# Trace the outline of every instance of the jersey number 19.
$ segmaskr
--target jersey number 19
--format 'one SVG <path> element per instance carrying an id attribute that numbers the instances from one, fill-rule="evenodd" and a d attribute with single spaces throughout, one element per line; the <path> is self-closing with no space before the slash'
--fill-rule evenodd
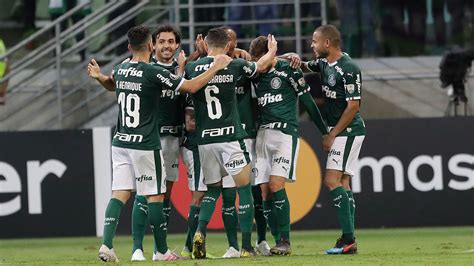
<path id="1" fill-rule="evenodd" d="M 140 107 L 140 97 L 136 94 L 131 94 L 127 95 L 123 92 L 121 92 L 118 97 L 118 103 L 120 107 L 121 113 L 121 117 L 122 125 L 125 125 L 130 128 L 136 128 L 139 124 L 140 117 L 139 113 Z"/>
<path id="2" fill-rule="evenodd" d="M 219 88 L 214 85 L 210 85 L 212 86 L 208 86 L 204 89 L 205 91 L 205 98 L 206 98 L 208 114 L 209 118 L 214 119 L 212 120 L 221 118 L 222 114 L 222 109 L 221 104 L 218 98 L 213 96 L 211 96 L 211 90 L 214 94 L 214 95 L 219 93 Z"/>

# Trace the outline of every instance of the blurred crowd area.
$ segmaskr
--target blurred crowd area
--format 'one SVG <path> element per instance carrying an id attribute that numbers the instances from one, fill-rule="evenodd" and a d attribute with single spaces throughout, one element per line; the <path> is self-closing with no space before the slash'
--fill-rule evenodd
<path id="1" fill-rule="evenodd" d="M 474 0 L 326 0 L 327 22 L 338 26 L 341 32 L 343 41 L 343 49 L 354 57 L 437 55 L 443 54 L 450 46 L 474 47 Z M 260 35 L 271 33 L 277 36 L 295 36 L 295 23 L 288 21 L 280 22 L 258 23 L 259 21 L 294 18 L 295 10 L 292 4 L 281 5 L 267 0 L 198 0 L 194 4 L 209 4 L 213 5 L 225 3 L 234 4 L 260 2 L 264 5 L 196 8 L 194 14 L 195 22 L 215 22 L 220 21 L 229 23 L 237 32 L 239 39 L 250 39 Z M 86 0 L 15 0 L 2 2 L 3 7 L 0 11 L 0 39 L 4 39 L 7 47 L 14 45 L 18 37 L 25 38 L 33 33 L 48 21 L 54 19 L 75 5 Z M 311 35 L 315 28 L 321 24 L 321 1 L 304 2 L 301 7 L 301 30 L 303 42 L 302 46 L 304 54 L 310 54 Z M 295 41 L 286 39 L 279 42 L 279 50 L 282 52 L 295 51 Z M 16 25 L 15 36 L 5 36 L 5 30 L 10 25 Z M 62 2 L 65 8 L 59 11 L 51 8 L 53 2 Z M 173 4 L 173 0 L 151 0 L 151 4 Z M 205 33 L 210 26 L 197 26 L 195 33 Z M 92 0 L 92 9 L 104 3 L 108 0 Z M 188 18 L 188 11 L 182 8 L 180 16 L 183 20 Z M 187 28 L 182 28 L 183 38 L 189 38 Z M 252 20 L 256 23 L 247 24 L 234 22 Z M 128 8 L 141 0 L 130 0 Z M 241 43 L 241 48 L 247 48 L 245 43 Z M 188 0 L 181 0 L 181 3 L 186 4 Z M 124 34 L 125 28 L 117 33 Z M 117 38 L 116 34 L 107 39 Z M 111 19 L 118 14 L 111 14 Z M 157 21 L 162 23 L 167 21 Z"/>

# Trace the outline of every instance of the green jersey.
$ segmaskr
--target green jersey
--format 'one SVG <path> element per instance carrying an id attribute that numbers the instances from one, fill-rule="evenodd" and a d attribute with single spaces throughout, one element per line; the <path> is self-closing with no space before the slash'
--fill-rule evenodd
<path id="1" fill-rule="evenodd" d="M 257 66 L 255 62 L 249 62 L 242 59 L 234 59 L 225 69 L 219 70 L 206 87 L 201 89 L 193 95 L 194 108 L 196 120 L 196 131 L 199 144 L 229 142 L 245 138 L 247 135 L 242 125 L 237 108 L 237 99 L 235 91 L 236 85 L 239 79 L 243 76 L 251 77 L 255 74 Z M 205 57 L 187 64 L 185 70 L 185 77 L 189 79 L 197 76 L 209 68 L 213 62 L 213 57 Z"/>
<path id="2" fill-rule="evenodd" d="M 298 118 L 297 101 L 299 96 L 309 92 L 310 88 L 305 81 L 301 69 L 292 69 L 287 61 L 278 60 L 275 66 L 269 72 L 260 74 L 253 80 L 256 88 L 255 90 L 258 100 L 258 111 L 260 128 L 271 128 L 281 130 L 283 133 L 295 136 L 299 136 L 298 127 L 299 129 Z"/>
<path id="3" fill-rule="evenodd" d="M 167 89 L 178 90 L 184 80 L 163 68 L 142 62 L 127 62 L 115 66 L 112 76 L 116 86 L 116 95 L 119 108 L 119 113 L 117 125 L 113 139 L 112 144 L 114 146 L 125 148 L 145 150 L 155 150 L 161 148 L 159 134 L 159 120 L 158 113 L 160 102 L 160 94 Z"/>
<path id="4" fill-rule="evenodd" d="M 248 77 L 243 77 L 238 80 L 235 90 L 236 90 L 238 106 L 239 115 L 242 123 L 247 134 L 247 138 L 256 138 L 256 134 L 257 134 L 255 117 L 256 111 L 252 99 L 252 86 L 251 81 Z"/>
<path id="5" fill-rule="evenodd" d="M 362 81 L 360 69 L 346 53 L 343 53 L 342 57 L 334 63 L 329 64 L 326 59 L 317 59 L 307 63 L 308 69 L 314 72 L 321 72 L 322 89 L 325 100 L 323 111 L 323 116 L 329 127 L 334 127 L 338 122 L 347 106 L 348 101 L 361 99 L 361 85 Z M 342 131 L 338 136 L 350 136 L 365 135 L 366 131 L 364 122 L 358 111 L 354 118 L 344 131 Z"/>
<path id="6" fill-rule="evenodd" d="M 159 129 L 160 135 L 164 135 L 181 136 L 182 134 L 183 112 L 182 114 L 183 106 L 183 97 L 179 92 L 169 88 L 165 88 L 165 89 L 161 91 L 160 99 L 160 103 L 158 112 L 160 131 Z M 173 74 L 177 74 L 178 64 L 176 60 L 169 64 L 163 63 L 153 59 L 152 64 L 163 68 L 167 70 Z"/>

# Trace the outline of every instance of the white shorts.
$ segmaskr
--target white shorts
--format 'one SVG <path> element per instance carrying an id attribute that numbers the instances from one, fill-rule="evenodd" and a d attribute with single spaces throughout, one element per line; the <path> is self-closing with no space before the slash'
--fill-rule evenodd
<path id="1" fill-rule="evenodd" d="M 181 147 L 181 154 L 187 169 L 188 181 L 188 187 L 190 191 L 207 191 L 207 187 L 204 183 L 204 178 L 200 164 L 199 154 L 198 150 L 191 150 L 185 147 Z"/>
<path id="2" fill-rule="evenodd" d="M 332 144 L 330 152 L 328 154 L 327 160 L 326 169 L 331 169 L 340 171 L 344 172 L 344 174 L 352 176 L 355 174 L 356 169 L 356 165 L 359 155 L 362 144 L 365 136 L 340 136 L 335 138 L 334 143 Z"/>
<path id="3" fill-rule="evenodd" d="M 199 155 L 205 184 L 213 184 L 221 181 L 223 177 L 229 175 L 234 176 L 240 173 L 243 168 L 251 161 L 250 155 L 247 151 L 243 139 L 238 141 L 204 144 L 198 146 L 199 150 Z"/>
<path id="4" fill-rule="evenodd" d="M 296 166 L 299 148 L 299 138 L 297 137 L 286 134 L 278 130 L 272 129 L 259 129 L 257 134 L 256 145 L 256 150 L 257 158 L 255 162 L 256 168 L 256 177 L 255 184 L 268 183 L 270 175 L 284 177 L 288 183 L 296 181 Z"/>
<path id="5" fill-rule="evenodd" d="M 177 182 L 178 178 L 178 173 L 179 151 L 179 138 L 172 136 L 160 136 L 162 150 L 164 167 L 164 175 L 167 181 Z"/>
<path id="6" fill-rule="evenodd" d="M 244 140 L 246 147 L 247 150 L 251 156 L 252 160 L 250 164 L 251 166 L 251 171 L 250 182 L 252 186 L 256 185 L 255 183 L 255 179 L 257 171 L 256 169 L 255 162 L 256 157 L 255 148 L 256 139 L 244 139 Z"/>
<path id="7" fill-rule="evenodd" d="M 113 175 L 112 190 L 136 190 L 138 195 L 156 195 L 166 193 L 166 186 L 164 176 L 162 175 L 163 163 L 161 150 L 141 150 L 121 148 L 112 146 Z"/>

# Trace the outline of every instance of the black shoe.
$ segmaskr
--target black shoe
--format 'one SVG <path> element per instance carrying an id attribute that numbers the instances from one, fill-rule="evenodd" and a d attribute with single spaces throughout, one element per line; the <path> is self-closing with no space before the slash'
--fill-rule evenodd
<path id="1" fill-rule="evenodd" d="M 291 253 L 291 246 L 289 240 L 286 240 L 282 239 L 278 244 L 270 249 L 270 252 L 275 255 L 290 255 Z"/>

